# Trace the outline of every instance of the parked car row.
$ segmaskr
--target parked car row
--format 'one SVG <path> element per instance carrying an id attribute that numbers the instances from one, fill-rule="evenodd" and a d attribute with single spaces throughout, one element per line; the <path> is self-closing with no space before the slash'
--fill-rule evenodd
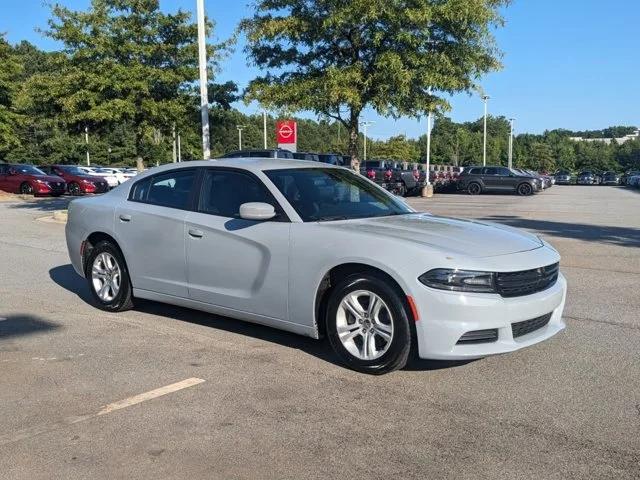
<path id="1" fill-rule="evenodd" d="M 103 193 L 134 177 L 138 173 L 136 169 L 103 167 L 92 167 L 69 165 L 55 165 L 37 166 L 26 164 L 6 164 L 0 164 L 0 190 L 11 193 L 41 196 L 59 196 L 67 193 L 71 195 L 78 195 Z"/>
<path id="2" fill-rule="evenodd" d="M 624 183 L 626 186 L 640 189 L 640 170 L 635 170 L 637 171 L 630 171 L 625 174 Z"/>
<path id="3" fill-rule="evenodd" d="M 579 185 L 626 185 L 629 179 L 640 172 L 635 171 L 631 171 L 621 175 L 613 171 L 607 171 L 601 172 L 594 170 L 584 170 L 575 175 L 571 172 L 566 170 L 560 170 L 553 175 L 558 185 L 570 185 L 574 184 Z"/>

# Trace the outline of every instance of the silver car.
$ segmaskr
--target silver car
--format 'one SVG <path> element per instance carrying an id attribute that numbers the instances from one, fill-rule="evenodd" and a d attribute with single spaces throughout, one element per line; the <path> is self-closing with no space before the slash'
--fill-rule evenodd
<path id="1" fill-rule="evenodd" d="M 404 366 L 413 348 L 421 359 L 469 359 L 514 351 L 550 338 L 565 327 L 562 318 L 567 284 L 559 269 L 559 252 L 536 236 L 506 226 L 438 217 L 418 212 L 365 177 L 344 168 L 297 160 L 245 158 L 215 161 L 188 162 L 151 169 L 102 196 L 75 200 L 70 204 L 66 235 L 70 258 L 77 273 L 86 278 L 98 308 L 114 312 L 131 308 L 137 298 L 169 303 L 275 327 L 318 339 L 326 336 L 336 353 L 350 368 L 369 373 L 384 373 Z"/>

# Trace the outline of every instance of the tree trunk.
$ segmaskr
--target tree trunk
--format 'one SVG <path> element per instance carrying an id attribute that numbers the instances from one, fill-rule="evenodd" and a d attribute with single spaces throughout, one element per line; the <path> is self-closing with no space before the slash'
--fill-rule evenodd
<path id="1" fill-rule="evenodd" d="M 354 171 L 359 172 L 360 170 L 359 145 L 359 113 L 352 110 L 350 117 L 349 124 L 349 154 L 351 157 L 351 167 Z"/>

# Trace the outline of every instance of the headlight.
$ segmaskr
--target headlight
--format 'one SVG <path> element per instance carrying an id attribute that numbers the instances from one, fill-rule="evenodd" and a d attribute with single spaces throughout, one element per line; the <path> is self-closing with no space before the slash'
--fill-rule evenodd
<path id="1" fill-rule="evenodd" d="M 48 182 L 40 179 L 35 179 L 36 182 L 42 184 L 48 185 Z"/>
<path id="2" fill-rule="evenodd" d="M 442 290 L 466 292 L 485 293 L 497 293 L 495 286 L 494 274 L 489 272 L 471 271 L 448 269 L 434 269 L 420 276 L 418 281 L 429 287 Z"/>

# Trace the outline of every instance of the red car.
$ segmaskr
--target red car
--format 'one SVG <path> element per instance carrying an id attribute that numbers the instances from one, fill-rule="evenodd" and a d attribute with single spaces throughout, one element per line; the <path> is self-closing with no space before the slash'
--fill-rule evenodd
<path id="1" fill-rule="evenodd" d="M 0 189 L 10 193 L 59 196 L 64 194 L 66 190 L 66 184 L 64 180 L 58 176 L 48 175 L 32 165 L 20 164 L 0 164 Z"/>
<path id="2" fill-rule="evenodd" d="M 109 189 L 108 184 L 103 177 L 93 176 L 80 169 L 79 167 L 71 165 L 54 165 L 38 167 L 49 175 L 57 175 L 66 181 L 68 192 L 73 195 L 104 193 Z"/>

